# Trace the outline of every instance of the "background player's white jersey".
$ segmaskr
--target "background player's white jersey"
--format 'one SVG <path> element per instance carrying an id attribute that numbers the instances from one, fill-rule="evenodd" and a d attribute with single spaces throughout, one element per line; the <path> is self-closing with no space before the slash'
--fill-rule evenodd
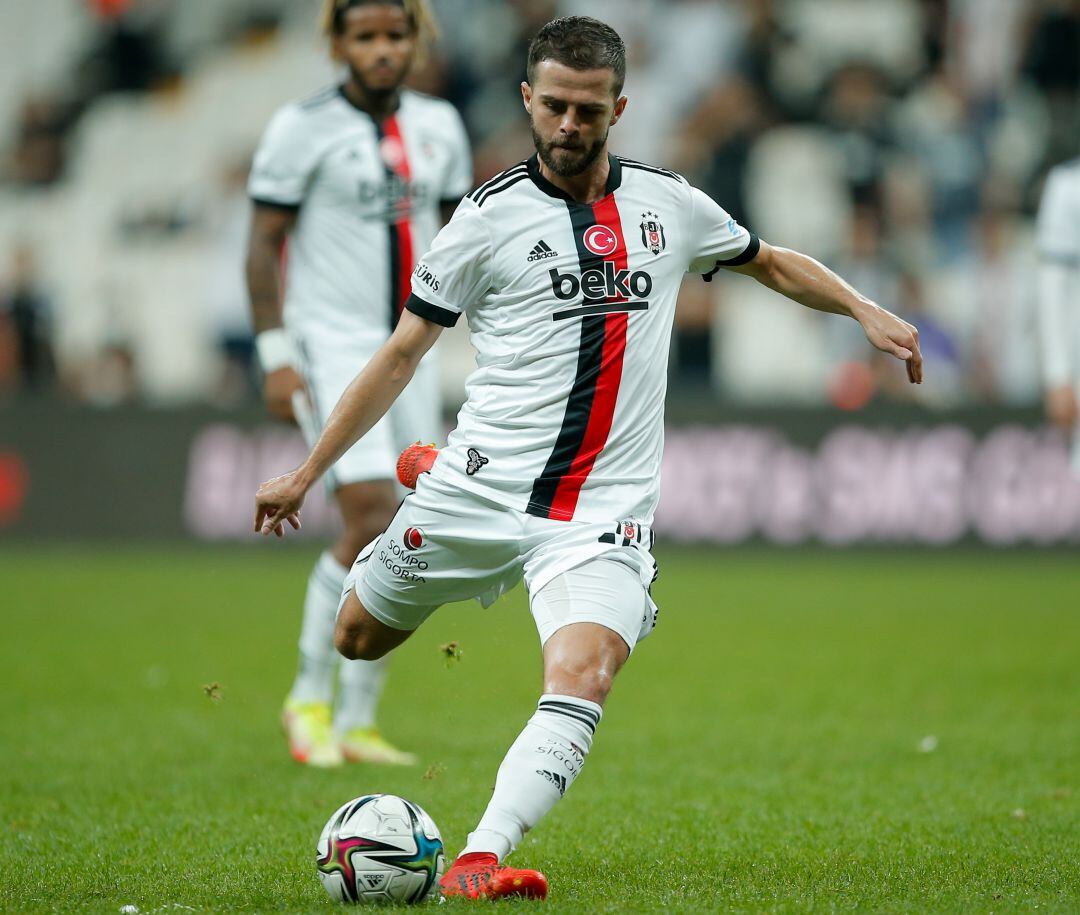
<path id="1" fill-rule="evenodd" d="M 1053 168 L 1048 176 L 1039 209 L 1037 224 L 1037 247 L 1041 263 L 1039 291 L 1044 382 L 1051 387 L 1072 382 L 1080 388 L 1080 158 Z"/>
<path id="2" fill-rule="evenodd" d="M 417 267 L 407 308 L 430 320 L 451 326 L 464 311 L 478 355 L 478 366 L 467 382 L 468 396 L 455 430 L 432 470 L 436 477 L 532 515 L 562 520 L 651 522 L 658 495 L 669 343 L 679 285 L 687 270 L 704 273 L 753 259 L 760 243 L 716 203 L 672 172 L 612 156 L 606 197 L 592 205 L 578 204 L 541 176 L 535 156 L 481 186 L 465 199 Z"/>
<path id="3" fill-rule="evenodd" d="M 467 138 L 458 112 L 447 102 L 405 90 L 397 113 L 380 124 L 348 101 L 340 87 L 331 87 L 305 100 L 282 107 L 269 124 L 254 159 L 248 190 L 254 202 L 298 209 L 297 222 L 288 243 L 284 319 L 286 327 L 312 345 L 348 343 L 373 352 L 389 335 L 409 291 L 409 280 L 416 257 L 426 249 L 440 226 L 439 203 L 459 200 L 472 186 L 472 166 Z"/>

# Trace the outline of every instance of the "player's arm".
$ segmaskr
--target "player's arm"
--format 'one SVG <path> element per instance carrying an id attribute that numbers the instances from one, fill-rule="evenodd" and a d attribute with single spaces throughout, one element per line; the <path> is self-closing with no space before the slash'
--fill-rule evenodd
<path id="1" fill-rule="evenodd" d="M 1039 257 L 1037 284 L 1038 320 L 1046 415 L 1052 423 L 1066 429 L 1072 428 L 1078 421 L 1078 406 L 1074 380 L 1076 368 L 1074 361 L 1078 343 L 1074 309 L 1069 300 L 1080 262 L 1080 201 L 1070 197 L 1068 180 L 1065 171 L 1053 170 L 1048 177 L 1040 203 L 1036 227 L 1037 245 Z"/>
<path id="2" fill-rule="evenodd" d="M 444 327 L 406 310 L 392 335 L 345 390 L 331 414 L 323 431 L 308 457 L 298 468 L 263 484 L 256 496 L 255 532 L 283 534 L 284 521 L 299 529 L 298 514 L 307 491 L 332 465 L 384 415 L 412 378 L 421 359 L 435 343 Z"/>
<path id="3" fill-rule="evenodd" d="M 835 273 L 813 258 L 792 250 L 774 246 L 759 241 L 760 247 L 755 257 L 747 263 L 729 267 L 733 271 L 752 277 L 767 287 L 807 307 L 820 311 L 852 317 L 859 322 L 871 343 L 878 349 L 905 361 L 909 380 L 917 384 L 922 382 L 923 369 L 916 328 L 862 295 Z"/>
<path id="4" fill-rule="evenodd" d="M 304 385 L 294 366 L 294 357 L 291 344 L 282 325 L 281 256 L 284 244 L 296 221 L 296 210 L 256 202 L 253 206 L 245 268 L 257 352 L 264 374 L 264 399 L 271 415 L 286 422 L 295 422 L 292 406 L 292 395 Z"/>
<path id="5" fill-rule="evenodd" d="M 1067 264 L 1045 258 L 1038 266 L 1038 311 L 1046 416 L 1053 424 L 1070 430 L 1080 418 L 1070 358 L 1075 331 L 1070 320 L 1070 309 L 1067 301 L 1072 271 Z"/>

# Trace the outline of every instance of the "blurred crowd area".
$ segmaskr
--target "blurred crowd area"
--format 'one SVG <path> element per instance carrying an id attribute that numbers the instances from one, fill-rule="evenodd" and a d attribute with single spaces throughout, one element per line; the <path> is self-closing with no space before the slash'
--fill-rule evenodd
<path id="1" fill-rule="evenodd" d="M 917 399 L 933 409 L 972 404 L 1030 404 L 1040 399 L 1032 227 L 1043 179 L 1050 166 L 1080 154 L 1080 0 L 433 0 L 444 34 L 435 55 L 413 81 L 417 88 L 449 98 L 463 112 L 475 146 L 476 179 L 483 180 L 533 152 L 519 93 L 528 42 L 540 25 L 559 14 L 591 14 L 618 27 L 630 50 L 627 114 L 611 135 L 614 152 L 677 169 L 763 238 L 821 258 L 867 295 L 919 325 L 929 380 L 920 388 L 909 387 L 898 367 L 874 356 L 854 323 L 809 312 L 739 277 L 687 278 L 678 309 L 672 364 L 673 378 L 731 403 L 833 404 L 853 410 L 875 401 Z M 317 0 L 0 0 L 0 328 L 0 400 L 33 391 L 104 406 L 128 402 L 244 404 L 258 397 L 242 272 L 249 208 L 244 191 L 248 162 L 273 110 L 338 78 L 316 29 Z M 447 400 L 458 398 L 472 358 L 463 332 L 443 346 Z"/>

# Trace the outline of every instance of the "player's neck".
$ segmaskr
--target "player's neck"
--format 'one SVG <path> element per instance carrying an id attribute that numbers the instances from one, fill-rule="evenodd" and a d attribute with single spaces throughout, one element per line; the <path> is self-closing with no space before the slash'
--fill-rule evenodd
<path id="1" fill-rule="evenodd" d="M 399 109 L 401 98 L 401 92 L 400 87 L 386 92 L 372 92 L 367 90 L 353 79 L 349 78 L 344 83 L 340 89 L 349 103 L 368 114 L 376 121 L 381 121 L 393 115 Z"/>
<path id="2" fill-rule="evenodd" d="M 606 194 L 610 171 L 610 164 L 606 146 L 591 167 L 579 175 L 571 177 L 563 177 L 556 174 L 538 157 L 538 161 L 540 173 L 547 181 L 579 203 L 588 204 L 601 200 Z"/>

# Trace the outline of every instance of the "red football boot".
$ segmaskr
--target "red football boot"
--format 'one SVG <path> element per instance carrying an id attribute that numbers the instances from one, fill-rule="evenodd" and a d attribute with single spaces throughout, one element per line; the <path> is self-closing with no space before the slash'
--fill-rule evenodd
<path id="1" fill-rule="evenodd" d="M 538 899 L 545 899 L 547 894 L 547 882 L 545 876 L 537 870 L 517 869 L 500 865 L 495 854 L 487 853 L 472 853 L 459 856 L 439 881 L 443 897 L 458 896 L 473 899 L 495 899 L 507 897 L 522 897 Z"/>
<path id="2" fill-rule="evenodd" d="M 399 457 L 397 464 L 397 475 L 400 483 L 407 488 L 415 489 L 418 476 L 430 470 L 438 454 L 438 450 L 434 444 L 426 445 L 416 442 L 404 450 Z"/>

